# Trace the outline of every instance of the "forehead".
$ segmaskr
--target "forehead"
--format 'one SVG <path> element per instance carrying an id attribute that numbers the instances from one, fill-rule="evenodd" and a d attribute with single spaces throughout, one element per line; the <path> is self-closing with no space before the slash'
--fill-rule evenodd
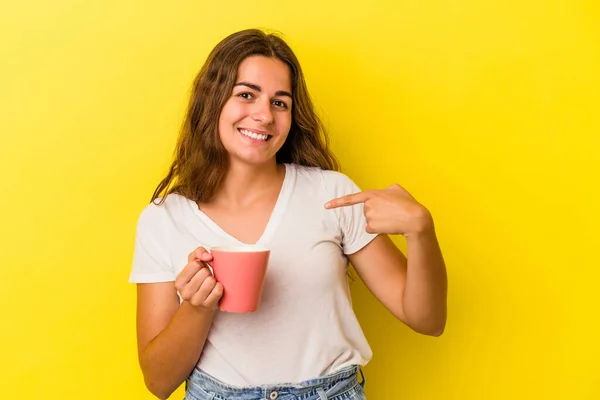
<path id="1" fill-rule="evenodd" d="M 238 69 L 237 82 L 245 82 L 257 85 L 267 91 L 276 91 L 280 90 L 291 91 L 291 73 L 289 67 L 283 62 L 277 58 L 260 56 L 251 56 L 242 61 Z"/>

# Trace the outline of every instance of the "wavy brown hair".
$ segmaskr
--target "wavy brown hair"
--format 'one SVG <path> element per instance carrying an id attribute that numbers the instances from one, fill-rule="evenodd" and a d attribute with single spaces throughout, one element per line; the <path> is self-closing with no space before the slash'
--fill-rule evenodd
<path id="1" fill-rule="evenodd" d="M 175 150 L 174 159 L 167 175 L 158 185 L 152 197 L 152 202 L 163 195 L 160 205 L 170 193 L 176 193 L 196 202 L 206 202 L 212 199 L 221 185 L 229 166 L 229 157 L 220 140 L 218 129 L 218 123 L 221 111 L 230 97 L 236 82 L 238 68 L 242 61 L 250 56 L 258 55 L 277 58 L 290 67 L 292 79 L 292 121 L 288 137 L 276 156 L 277 163 L 293 163 L 330 170 L 339 170 L 339 164 L 330 150 L 326 131 L 321 121 L 314 110 L 299 62 L 292 50 L 283 39 L 274 34 L 268 34 L 258 29 L 249 29 L 232 34 L 224 39 L 212 50 L 194 82 L 186 115 Z"/>

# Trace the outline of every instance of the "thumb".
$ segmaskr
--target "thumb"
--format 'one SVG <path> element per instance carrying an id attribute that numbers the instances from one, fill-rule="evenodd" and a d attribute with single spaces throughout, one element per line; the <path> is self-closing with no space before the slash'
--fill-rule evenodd
<path id="1" fill-rule="evenodd" d="M 386 190 L 394 191 L 398 193 L 401 193 L 413 199 L 415 198 L 404 188 L 401 185 L 397 184 L 392 184 L 394 185 L 390 185 Z"/>

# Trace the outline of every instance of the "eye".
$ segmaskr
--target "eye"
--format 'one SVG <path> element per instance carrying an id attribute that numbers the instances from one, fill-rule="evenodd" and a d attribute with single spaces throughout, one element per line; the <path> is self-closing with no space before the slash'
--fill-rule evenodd
<path id="1" fill-rule="evenodd" d="M 284 102 L 280 100 L 275 100 L 271 103 L 277 107 L 285 109 L 289 108 L 288 107 L 287 103 Z"/>
<path id="2" fill-rule="evenodd" d="M 247 92 L 241 92 L 236 95 L 236 97 L 238 97 L 242 98 L 246 100 L 250 100 L 254 97 L 251 93 Z"/>

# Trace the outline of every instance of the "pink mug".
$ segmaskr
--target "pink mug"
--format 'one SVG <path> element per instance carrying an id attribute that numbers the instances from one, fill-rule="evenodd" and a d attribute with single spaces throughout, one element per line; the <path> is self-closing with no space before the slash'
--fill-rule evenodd
<path id="1" fill-rule="evenodd" d="M 209 263 L 212 269 L 215 279 L 223 285 L 224 292 L 219 304 L 221 311 L 241 313 L 257 311 L 261 299 L 270 253 L 268 249 L 255 246 L 236 246 L 234 247 L 213 247 L 210 251 L 214 259 Z"/>

